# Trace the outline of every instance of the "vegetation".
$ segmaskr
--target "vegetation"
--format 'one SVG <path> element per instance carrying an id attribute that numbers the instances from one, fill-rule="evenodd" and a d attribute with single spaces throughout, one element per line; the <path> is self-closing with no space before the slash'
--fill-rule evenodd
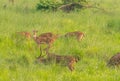
<path id="1" fill-rule="evenodd" d="M 48 0 L 40 0 L 40 1 L 37 5 L 37 10 L 55 10 L 60 6 L 62 2 L 60 1 Z"/>
<path id="2" fill-rule="evenodd" d="M 70 4 L 70 3 L 74 3 L 87 2 L 86 0 L 40 0 L 38 4 L 37 5 L 37 10 L 55 10 L 56 12 L 57 8 L 58 8 L 63 5 Z"/>
<path id="3" fill-rule="evenodd" d="M 98 10 L 100 9 L 90 8 L 81 10 L 78 12 L 75 11 L 70 13 L 66 13 L 57 11 L 58 12 L 37 11 L 36 8 L 36 4 L 39 3 L 39 0 L 15 0 L 15 1 L 14 5 L 7 2 L 7 0 L 0 0 L 0 81 L 119 81 L 120 77 L 119 76 L 120 72 L 119 68 L 110 68 L 106 66 L 107 62 L 111 56 L 112 56 L 118 52 L 120 52 L 120 31 L 119 33 L 120 27 L 120 4 L 119 6 L 120 0 L 90 0 L 91 3 L 97 3 L 102 8 L 106 10 Z M 39 35 L 40 34 L 44 32 L 52 32 L 56 34 L 64 35 L 68 32 L 76 31 L 78 30 L 85 33 L 85 35 L 84 39 L 80 42 L 79 42 L 74 39 L 70 38 L 69 40 L 63 37 L 62 37 L 55 41 L 55 42 L 50 50 L 51 53 L 56 53 L 62 55 L 77 55 L 81 56 L 81 60 L 76 64 L 74 72 L 70 72 L 68 68 L 54 64 L 47 65 L 41 64 L 36 64 L 35 61 L 37 56 L 39 56 L 40 52 L 36 44 L 32 39 L 28 40 L 16 35 L 16 32 L 23 31 L 28 31 L 32 32 L 34 29 L 39 31 Z M 8 5 L 4 8 L 3 5 Z M 42 48 L 46 47 L 43 44 Z"/>

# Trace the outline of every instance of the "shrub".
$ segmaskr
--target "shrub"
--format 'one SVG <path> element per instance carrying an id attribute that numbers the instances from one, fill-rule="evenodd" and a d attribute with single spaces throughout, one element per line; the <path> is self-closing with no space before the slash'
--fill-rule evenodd
<path id="1" fill-rule="evenodd" d="M 61 5 L 61 1 L 57 2 L 59 1 L 49 0 L 40 0 L 40 1 L 37 5 L 37 10 L 56 10 L 59 5 Z"/>

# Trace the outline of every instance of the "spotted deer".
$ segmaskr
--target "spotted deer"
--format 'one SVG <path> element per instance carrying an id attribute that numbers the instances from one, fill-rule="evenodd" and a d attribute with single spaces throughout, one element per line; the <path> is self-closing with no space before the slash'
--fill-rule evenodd
<path id="1" fill-rule="evenodd" d="M 85 34 L 79 31 L 75 31 L 73 32 L 69 32 L 65 34 L 65 37 L 69 38 L 70 37 L 77 37 L 75 38 L 79 41 L 83 39 L 84 35 Z"/>
<path id="2" fill-rule="evenodd" d="M 74 69 L 75 63 L 77 63 L 79 59 L 78 57 L 70 56 L 65 55 L 67 56 L 64 55 L 64 56 L 51 53 L 48 53 L 50 54 L 46 54 L 48 55 L 47 58 L 39 57 L 37 58 L 37 62 L 39 62 L 45 64 L 49 64 L 51 62 L 55 62 L 56 64 L 60 64 L 68 67 L 70 71 L 73 71 Z"/>
<path id="3" fill-rule="evenodd" d="M 39 31 L 34 30 L 33 33 L 33 38 L 34 40 L 40 48 L 41 53 L 40 56 L 42 53 L 41 44 L 47 44 L 47 48 L 44 50 L 49 50 L 49 49 L 54 42 L 58 37 L 58 35 L 54 35 L 54 34 L 50 32 L 46 33 L 43 33 L 38 36 L 37 37 L 37 32 Z"/>
<path id="4" fill-rule="evenodd" d="M 115 66 L 119 67 L 120 63 L 120 53 L 117 53 L 117 54 L 111 57 L 107 64 L 108 66 L 112 66 L 115 67 Z"/>

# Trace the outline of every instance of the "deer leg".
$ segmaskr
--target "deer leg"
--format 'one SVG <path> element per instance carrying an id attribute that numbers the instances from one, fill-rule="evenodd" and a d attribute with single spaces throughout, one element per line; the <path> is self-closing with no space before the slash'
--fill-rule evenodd
<path id="1" fill-rule="evenodd" d="M 48 48 L 43 49 L 45 50 L 47 55 L 49 54 L 49 50 L 51 46 L 50 45 L 49 43 L 47 47 Z"/>
<path id="2" fill-rule="evenodd" d="M 48 44 L 48 48 L 47 49 L 49 50 L 51 46 L 52 45 Z"/>
<path id="3" fill-rule="evenodd" d="M 119 67 L 118 63 L 117 65 L 116 65 L 118 69 Z"/>
<path id="4" fill-rule="evenodd" d="M 42 50 L 41 45 L 39 45 L 40 49 L 40 58 L 42 54 Z"/>
<path id="5" fill-rule="evenodd" d="M 81 40 L 81 37 L 79 36 L 76 37 L 78 42 L 82 41 Z"/>
<path id="6" fill-rule="evenodd" d="M 70 70 L 71 71 L 75 70 L 74 69 L 73 63 L 69 62 L 71 63 L 68 63 L 68 67 Z"/>

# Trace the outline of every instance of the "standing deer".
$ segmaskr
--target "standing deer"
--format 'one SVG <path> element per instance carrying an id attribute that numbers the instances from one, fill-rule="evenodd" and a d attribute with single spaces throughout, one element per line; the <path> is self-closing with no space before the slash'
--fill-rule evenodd
<path id="1" fill-rule="evenodd" d="M 120 53 L 115 54 L 117 55 L 112 56 L 107 64 L 109 66 L 115 66 L 119 67 L 120 63 Z"/>
<path id="2" fill-rule="evenodd" d="M 40 48 L 41 54 L 42 54 L 41 44 L 47 44 L 49 46 L 44 50 L 49 50 L 49 49 L 53 43 L 58 37 L 58 35 L 54 35 L 54 34 L 50 32 L 46 33 L 42 33 L 41 35 L 37 36 L 37 32 L 39 32 L 34 30 L 33 33 L 33 38 L 34 40 Z M 41 56 L 41 55 L 40 54 L 40 56 Z"/>
<path id="3" fill-rule="evenodd" d="M 67 56 L 57 55 L 52 53 L 48 53 L 50 54 L 46 54 L 48 55 L 47 58 L 39 57 L 37 58 L 37 62 L 39 62 L 45 64 L 49 64 L 50 62 L 54 62 L 54 60 L 56 64 L 59 64 L 64 65 L 68 67 L 70 71 L 73 71 L 74 69 L 74 65 L 77 61 L 78 63 L 79 58 L 78 57 L 70 56 L 65 55 Z"/>
<path id="4" fill-rule="evenodd" d="M 75 31 L 73 32 L 69 32 L 65 34 L 65 37 L 68 37 L 66 38 L 71 37 L 77 37 L 75 38 L 79 41 L 83 39 L 84 35 L 85 34 L 79 31 Z"/>

